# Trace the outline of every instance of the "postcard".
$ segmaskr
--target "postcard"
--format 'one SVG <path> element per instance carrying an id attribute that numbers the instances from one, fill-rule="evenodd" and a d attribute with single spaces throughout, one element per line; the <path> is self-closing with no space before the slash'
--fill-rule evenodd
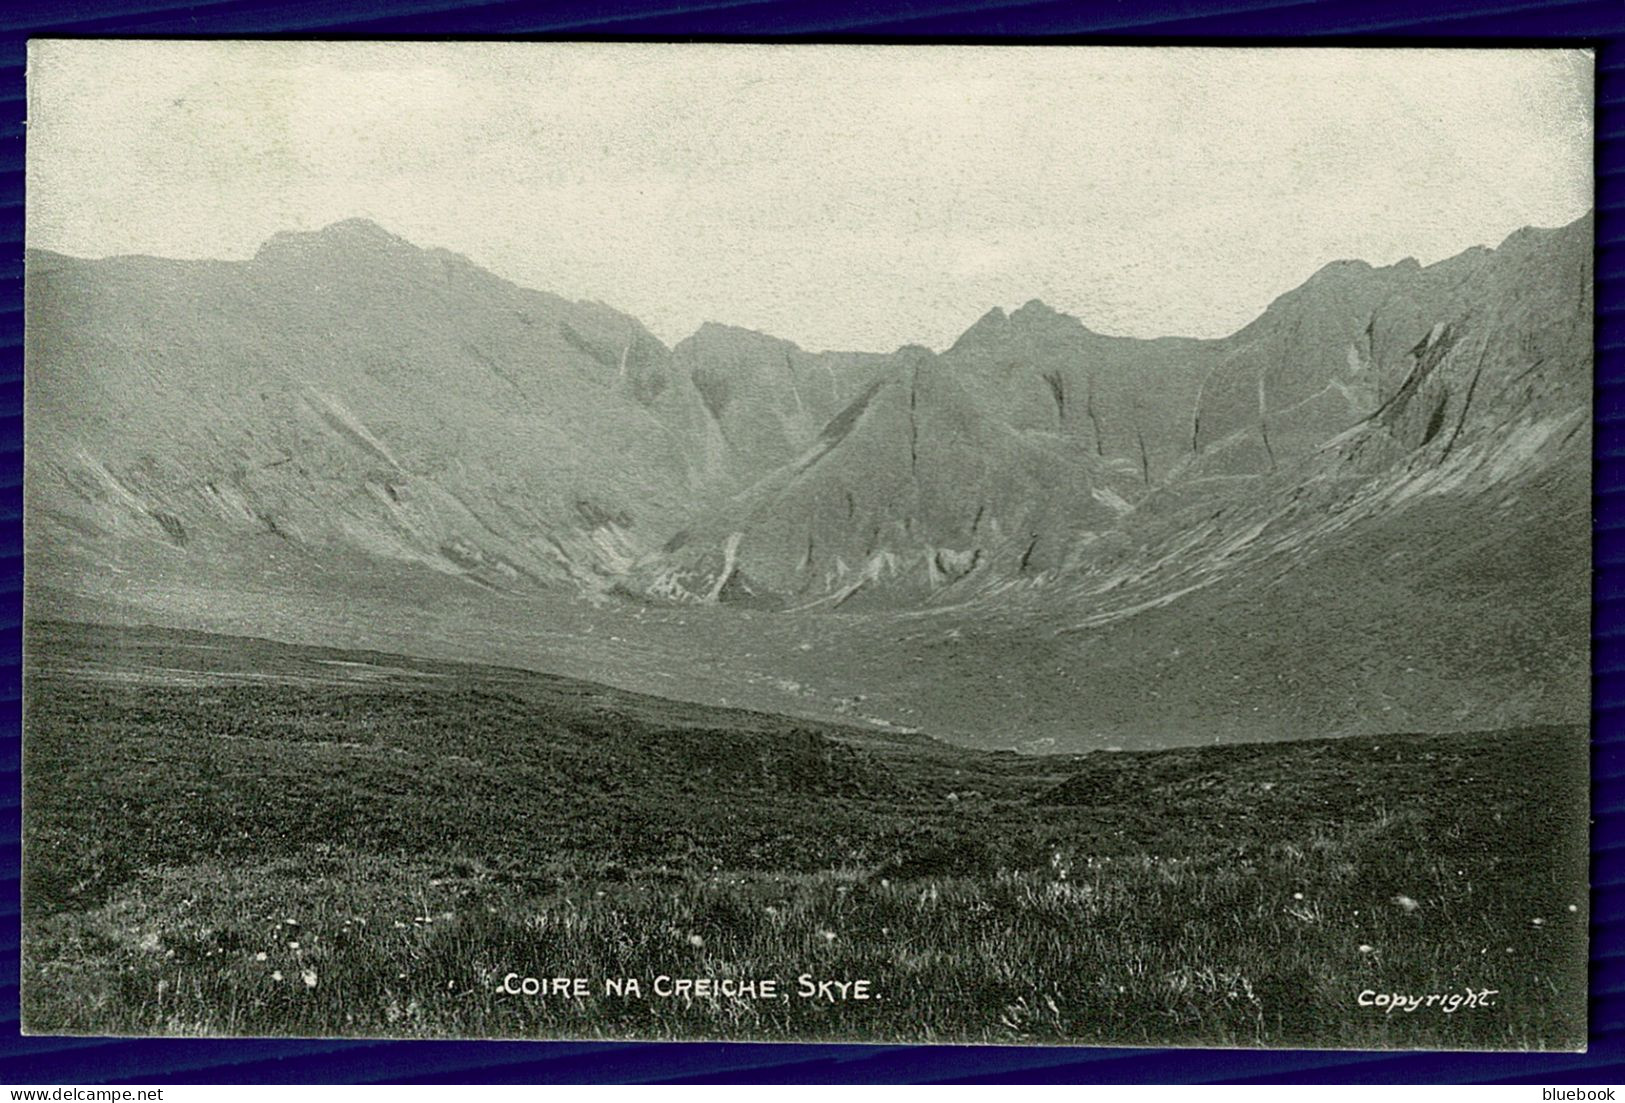
<path id="1" fill-rule="evenodd" d="M 22 1025 L 31 1034 L 817 1041 L 1495 1050 L 1584 1048 L 1587 1000 L 1593 305 L 1593 55 L 1572 50 L 44 40 L 31 46 L 27 130 Z"/>

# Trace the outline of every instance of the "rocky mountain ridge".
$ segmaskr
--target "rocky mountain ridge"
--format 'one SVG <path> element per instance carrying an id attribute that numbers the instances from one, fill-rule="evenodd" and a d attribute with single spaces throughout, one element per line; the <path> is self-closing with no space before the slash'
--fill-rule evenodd
<path id="1" fill-rule="evenodd" d="M 29 260 L 29 490 L 33 527 L 70 543 L 143 542 L 194 555 L 221 541 L 253 540 L 319 557 L 332 547 L 422 565 L 497 589 L 555 586 L 655 600 L 839 605 L 856 597 L 907 605 L 1077 568 L 1098 539 L 1140 526 L 1139 507 L 1223 479 L 1265 484 L 1283 472 L 1323 468 L 1326 447 L 1351 431 L 1363 442 L 1340 462 L 1370 474 L 1445 435 L 1447 448 L 1508 398 L 1502 391 L 1521 370 L 1528 404 L 1584 405 L 1590 217 L 1559 231 L 1519 231 L 1497 250 L 1475 249 L 1435 265 L 1332 263 L 1229 338 L 1138 340 L 1105 336 L 1035 300 L 1009 313 L 993 308 L 941 354 L 911 346 L 888 355 L 817 353 L 750 331 L 710 323 L 670 350 L 627 314 L 517 287 L 444 250 L 422 250 L 364 220 L 274 237 L 248 262 L 82 261 L 35 251 Z M 1521 351 L 1485 361 L 1492 337 Z"/>

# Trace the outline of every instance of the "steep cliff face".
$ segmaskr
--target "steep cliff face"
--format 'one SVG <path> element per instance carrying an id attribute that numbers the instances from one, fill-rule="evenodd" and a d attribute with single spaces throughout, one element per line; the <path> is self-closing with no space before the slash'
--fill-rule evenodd
<path id="1" fill-rule="evenodd" d="M 799 455 L 822 429 L 887 362 L 883 355 L 807 352 L 792 343 L 744 329 L 708 323 L 673 349 L 674 370 L 697 400 L 706 418 L 694 428 L 706 438 L 705 471 L 710 477 L 738 490 Z"/>
<path id="2" fill-rule="evenodd" d="M 1161 481 L 1189 453 L 1193 413 L 1202 380 L 1212 371 L 1220 351 L 1214 342 L 1175 338 L 1146 341 L 1095 334 L 1076 319 L 1035 300 L 1008 315 L 996 308 L 967 331 L 943 357 L 964 375 L 977 381 L 982 397 L 1015 429 L 1053 432 L 1076 441 L 1102 459 L 1121 462 L 1135 469 L 1146 487 Z"/>
<path id="3" fill-rule="evenodd" d="M 1326 489 L 1366 478 L 1372 486 L 1425 485 L 1485 449 L 1504 458 L 1466 481 L 1475 487 L 1551 463 L 1552 433 L 1577 432 L 1589 408 L 1590 218 L 1557 231 L 1520 231 L 1495 250 L 1477 249 L 1425 268 L 1410 260 L 1379 270 L 1358 262 L 1331 264 L 1229 339 L 1142 341 L 1105 337 L 1035 301 L 1014 312 L 990 311 L 941 356 L 905 349 L 878 365 L 874 379 L 801 452 L 739 494 L 699 514 L 671 556 L 641 564 L 638 587 L 667 599 L 721 598 L 714 573 L 725 568 L 749 579 L 751 600 L 809 603 L 956 601 L 1015 586 L 1062 584 L 1072 577 L 1108 577 L 1119 595 L 1137 591 L 1135 573 L 1155 561 L 1164 581 L 1220 559 L 1289 492 L 1295 518 L 1324 505 Z M 760 456 L 794 447 L 779 418 L 755 417 L 775 434 Z M 1186 509 L 1222 513 L 1224 522 L 1186 517 Z"/>
<path id="4" fill-rule="evenodd" d="M 697 386 L 715 391 L 732 454 L 769 458 L 793 450 L 776 468 L 762 462 L 747 489 L 700 512 L 668 554 L 645 562 L 631 585 L 638 591 L 670 599 L 727 600 L 731 594 L 758 603 L 837 606 L 914 603 L 972 576 L 1028 580 L 1061 566 L 1075 541 L 1109 530 L 1189 455 L 1191 417 L 1200 382 L 1215 360 L 1212 344 L 1190 340 L 1140 341 L 1102 336 L 1035 300 L 1011 314 L 991 310 L 941 356 L 914 346 L 885 357 L 822 362 L 826 390 L 792 408 L 784 397 L 810 375 L 792 347 L 767 350 L 767 339 L 730 333 L 733 347 L 753 350 L 750 364 L 719 353 L 718 334 L 678 347 L 679 357 L 692 358 Z M 825 418 L 824 393 L 845 402 L 815 430 L 813 414 Z M 719 589 L 717 571 L 734 572 L 739 585 Z M 731 540 L 733 556 L 719 552 Z"/>
<path id="5" fill-rule="evenodd" d="M 1201 386 L 1193 442 L 1202 474 L 1263 474 L 1314 453 L 1338 435 L 1374 417 L 1401 450 L 1418 448 L 1446 430 L 1454 434 L 1483 365 L 1494 380 L 1500 360 L 1522 358 L 1531 364 L 1545 356 L 1590 367 L 1571 345 L 1589 313 L 1590 291 L 1578 285 L 1590 258 L 1590 216 L 1557 231 L 1520 230 L 1495 250 L 1477 248 L 1425 268 L 1409 260 L 1380 270 L 1355 262 L 1337 262 L 1277 301 L 1256 321 L 1225 342 L 1223 358 Z M 1523 409 L 1534 396 L 1478 396 L 1495 409 Z M 1568 393 L 1558 401 L 1571 405 L 1581 396 Z"/>
<path id="6" fill-rule="evenodd" d="M 979 570 L 1031 575 L 1058 564 L 1065 551 L 1059 536 L 1080 526 L 1108 527 L 1130 507 L 1124 496 L 1139 485 L 1129 465 L 1104 460 L 1082 440 L 1050 429 L 1025 431 L 1005 420 L 984 385 L 948 359 L 918 348 L 897 354 L 882 373 L 847 404 L 794 459 L 697 518 L 665 559 L 648 564 L 647 589 L 666 597 L 727 598 L 716 571 L 736 573 L 741 593 L 759 600 L 770 592 L 789 605 L 816 601 L 838 606 L 883 595 L 890 601 L 912 601 Z M 732 554 L 719 556 L 715 550 L 726 543 Z"/>
<path id="7" fill-rule="evenodd" d="M 1414 265 L 1376 271 L 1361 263 L 1337 263 L 1322 270 L 1301 287 L 1275 301 L 1260 318 L 1224 342 L 1221 357 L 1203 383 L 1193 415 L 1192 446 L 1208 473 L 1230 475 L 1263 474 L 1293 461 L 1368 414 L 1376 406 L 1378 390 L 1368 330 L 1372 311 L 1405 279 Z"/>

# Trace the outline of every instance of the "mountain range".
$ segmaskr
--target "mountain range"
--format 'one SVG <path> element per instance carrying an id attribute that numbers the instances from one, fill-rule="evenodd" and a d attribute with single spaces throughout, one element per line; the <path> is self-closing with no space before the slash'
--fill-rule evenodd
<path id="1" fill-rule="evenodd" d="M 1497 726 L 1583 718 L 1588 707 L 1592 218 L 1554 230 L 1528 229 L 1432 265 L 1332 263 L 1225 339 L 1135 339 L 1104 335 L 1040 302 L 987 312 L 945 350 L 815 354 L 768 335 L 711 323 L 670 349 L 626 313 L 515 286 L 449 251 L 419 248 L 364 220 L 273 237 L 249 261 L 83 260 L 36 250 L 28 254 L 25 503 L 31 601 L 79 602 L 104 616 L 297 636 L 301 609 L 312 624 L 438 623 L 423 643 L 544 668 L 584 660 L 583 630 L 554 633 L 547 649 L 527 650 L 524 623 L 633 624 L 619 657 L 593 651 L 607 678 L 643 689 L 652 663 L 689 695 L 938 731 L 985 744 L 1045 748 Z M 728 640 L 693 645 L 698 630 Z"/>

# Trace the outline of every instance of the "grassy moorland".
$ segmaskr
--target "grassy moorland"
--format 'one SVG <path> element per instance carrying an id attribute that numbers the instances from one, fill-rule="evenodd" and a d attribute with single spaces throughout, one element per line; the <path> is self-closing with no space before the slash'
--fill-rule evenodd
<path id="1" fill-rule="evenodd" d="M 694 706 L 532 673 L 182 632 L 32 623 L 26 645 L 23 1020 L 30 1032 L 414 1036 L 783 1038 L 1262 1045 L 1575 1048 L 1585 1033 L 1587 737 L 1579 728 L 1378 737 L 1051 757 L 962 750 L 929 739 Z M 754 997 L 675 991 L 675 979 L 754 980 Z M 509 994 L 527 978 L 570 980 L 564 994 Z M 1361 1004 L 1379 993 L 1425 998 L 1411 1011 Z M 605 995 L 608 978 L 639 978 L 641 994 Z M 1447 1011 L 1451 994 L 1494 992 Z"/>

